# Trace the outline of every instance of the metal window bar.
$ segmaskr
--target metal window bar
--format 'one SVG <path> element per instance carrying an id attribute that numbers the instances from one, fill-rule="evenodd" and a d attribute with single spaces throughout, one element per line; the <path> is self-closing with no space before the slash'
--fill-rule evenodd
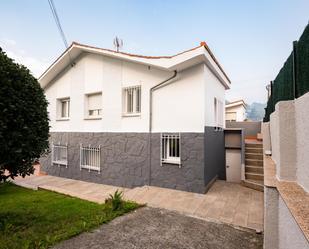
<path id="1" fill-rule="evenodd" d="M 67 169 L 68 163 L 68 147 L 67 142 L 65 145 L 61 145 L 60 142 L 57 144 L 52 143 L 52 165 L 57 165 L 60 167 L 61 165 L 66 166 Z"/>
<path id="2" fill-rule="evenodd" d="M 161 165 L 162 167 L 164 162 L 165 163 L 180 165 L 178 166 L 181 167 L 181 145 L 180 134 L 175 135 L 165 134 L 161 134 L 161 148 L 160 152 L 161 160 Z"/>
<path id="3" fill-rule="evenodd" d="M 90 173 L 91 170 L 100 172 L 100 166 L 101 150 L 100 146 L 98 147 L 91 147 L 90 145 L 86 146 L 83 146 L 81 143 L 80 146 L 80 170 L 84 169 L 88 169 Z"/>

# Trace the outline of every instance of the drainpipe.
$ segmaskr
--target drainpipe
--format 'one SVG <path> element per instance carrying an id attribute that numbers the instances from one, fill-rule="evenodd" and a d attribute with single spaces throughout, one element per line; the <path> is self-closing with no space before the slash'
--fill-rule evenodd
<path id="1" fill-rule="evenodd" d="M 149 133 L 149 170 L 149 187 L 151 184 L 151 160 L 152 150 L 151 146 L 152 130 L 152 110 L 153 96 L 153 92 L 158 89 L 162 87 L 166 86 L 171 83 L 170 80 L 174 79 L 177 75 L 177 71 L 175 70 L 173 75 L 165 80 L 159 83 L 151 88 L 149 94 Z"/>

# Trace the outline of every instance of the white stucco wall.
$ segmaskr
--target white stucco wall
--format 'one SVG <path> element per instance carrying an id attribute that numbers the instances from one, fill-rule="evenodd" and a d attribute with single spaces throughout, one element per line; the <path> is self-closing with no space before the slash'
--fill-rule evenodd
<path id="1" fill-rule="evenodd" d="M 272 148 L 273 152 L 272 157 L 277 166 L 277 175 L 278 179 L 283 180 L 292 181 L 296 180 L 296 133 L 295 116 L 294 101 L 282 101 L 277 103 L 275 108 L 275 112 L 271 114 L 270 120 L 271 140 Z"/>
<path id="2" fill-rule="evenodd" d="M 272 159 L 275 163 L 277 166 L 280 162 L 280 155 L 279 132 L 279 128 L 278 112 L 274 111 L 270 116 L 270 136 L 272 148 Z"/>
<path id="3" fill-rule="evenodd" d="M 297 181 L 299 185 L 301 185 L 309 194 L 309 92 L 295 100 L 295 109 L 296 125 L 297 159 Z"/>
<path id="4" fill-rule="evenodd" d="M 205 86 L 204 79 L 204 69 L 202 63 L 179 73 L 176 79 L 170 84 L 162 88 L 160 88 L 153 93 L 153 132 L 167 131 L 171 131 L 189 132 L 191 131 L 204 132 L 204 100 L 205 96 L 204 91 Z"/>
<path id="5" fill-rule="evenodd" d="M 243 105 L 237 105 L 239 106 L 227 107 L 226 107 L 225 111 L 226 113 L 231 112 L 235 112 L 236 114 L 236 120 L 237 122 L 241 122 L 245 120 L 246 118 L 246 110 Z"/>
<path id="6" fill-rule="evenodd" d="M 54 82 L 45 88 L 45 92 L 49 105 L 48 109 L 50 118 L 51 131 L 59 131 L 84 132 L 88 131 L 97 132 L 148 132 L 149 126 L 149 91 L 151 87 L 172 76 L 173 72 L 161 70 L 140 64 L 123 61 L 104 56 L 86 53 L 82 55 L 74 67 L 68 69 L 56 78 Z M 225 88 L 203 63 L 180 72 L 173 83 L 154 92 L 153 99 L 153 131 L 204 132 L 204 125 L 214 125 L 214 105 L 213 100 L 215 96 L 224 102 Z M 122 88 L 128 86 L 135 86 L 141 84 L 141 115 L 136 117 L 122 117 Z M 102 92 L 102 120 L 85 120 L 85 95 L 96 92 Z M 56 99 L 70 97 L 70 119 L 65 121 L 57 121 Z"/>
<path id="7" fill-rule="evenodd" d="M 270 132 L 270 122 L 263 122 L 261 125 L 261 130 L 263 141 L 263 150 L 265 154 L 265 151 L 271 151 L 271 147 Z"/>
<path id="8" fill-rule="evenodd" d="M 222 117 L 224 129 L 225 127 L 225 89 L 224 87 L 206 65 L 204 65 L 204 76 L 205 82 L 204 93 L 205 91 L 204 106 L 204 122 L 205 126 L 216 126 L 215 121 L 214 102 L 214 98 L 216 98 L 223 102 L 223 106 Z"/>

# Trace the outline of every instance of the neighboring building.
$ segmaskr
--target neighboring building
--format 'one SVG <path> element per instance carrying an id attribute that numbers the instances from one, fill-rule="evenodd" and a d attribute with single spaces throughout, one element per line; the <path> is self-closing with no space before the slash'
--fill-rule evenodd
<path id="1" fill-rule="evenodd" d="M 240 122 L 245 120 L 246 118 L 246 111 L 247 107 L 246 103 L 242 100 L 238 100 L 229 103 L 225 105 L 225 120 L 228 121 L 235 121 Z"/>
<path id="2" fill-rule="evenodd" d="M 127 187 L 154 185 L 196 192 L 204 192 L 208 184 L 219 175 L 224 178 L 222 171 L 225 167 L 224 156 L 214 164 L 208 164 L 206 159 L 214 156 L 207 151 L 208 143 L 217 138 L 218 150 L 224 152 L 224 141 L 222 129 L 225 125 L 224 116 L 225 90 L 230 88 L 230 81 L 204 41 L 199 46 L 173 56 L 152 57 L 136 55 L 88 46 L 74 42 L 43 74 L 39 80 L 49 103 L 48 109 L 51 129 L 50 146 L 52 153 L 41 159 L 42 167 L 48 174 Z"/>

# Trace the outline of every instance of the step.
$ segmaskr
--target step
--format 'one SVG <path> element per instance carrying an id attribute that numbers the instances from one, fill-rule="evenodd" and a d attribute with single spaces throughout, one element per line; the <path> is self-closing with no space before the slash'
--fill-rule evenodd
<path id="1" fill-rule="evenodd" d="M 245 176 L 246 181 L 247 179 L 250 180 L 262 180 L 264 179 L 264 175 L 263 174 L 255 173 L 247 173 L 246 171 Z"/>
<path id="2" fill-rule="evenodd" d="M 257 190 L 263 192 L 264 190 L 264 186 L 263 181 L 253 180 L 245 180 L 241 183 L 243 183 L 243 185 L 249 188 Z"/>
<path id="3" fill-rule="evenodd" d="M 245 165 L 250 166 L 259 166 L 263 167 L 263 160 L 253 159 L 245 159 Z"/>
<path id="4" fill-rule="evenodd" d="M 263 167 L 257 166 L 245 166 L 245 172 L 248 173 L 254 173 L 263 174 Z"/>
<path id="5" fill-rule="evenodd" d="M 245 153 L 245 159 L 254 159 L 263 160 L 263 154 L 251 153 Z"/>
<path id="6" fill-rule="evenodd" d="M 253 143 L 245 143 L 245 148 L 263 148 L 263 144 L 261 143 L 262 144 L 255 143 L 257 144 Z"/>
<path id="7" fill-rule="evenodd" d="M 263 148 L 245 148 L 245 153 L 252 153 L 263 154 Z"/>

